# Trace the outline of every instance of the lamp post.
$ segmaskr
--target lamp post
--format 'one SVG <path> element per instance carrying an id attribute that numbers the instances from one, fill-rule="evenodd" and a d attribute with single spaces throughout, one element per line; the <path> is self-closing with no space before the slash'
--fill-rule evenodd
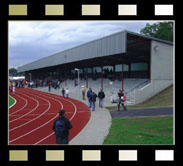
<path id="1" fill-rule="evenodd" d="M 32 78 L 30 77 L 32 77 L 31 73 L 28 73 L 30 78 L 30 81 L 28 87 L 32 88 L 32 84 L 31 81 L 32 83 Z"/>
<path id="2" fill-rule="evenodd" d="M 30 79 L 30 83 L 32 81 L 31 78 L 31 73 L 29 73 Z"/>
<path id="3" fill-rule="evenodd" d="M 78 68 L 74 68 L 76 69 L 74 70 L 78 72 L 78 97 L 79 95 L 79 69 Z"/>

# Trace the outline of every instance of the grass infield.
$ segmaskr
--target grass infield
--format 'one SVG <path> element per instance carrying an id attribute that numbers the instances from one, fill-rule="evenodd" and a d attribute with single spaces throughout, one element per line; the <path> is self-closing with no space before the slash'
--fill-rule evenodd
<path id="1" fill-rule="evenodd" d="M 15 102 L 15 101 L 10 95 L 9 97 L 9 107 L 11 107 Z"/>

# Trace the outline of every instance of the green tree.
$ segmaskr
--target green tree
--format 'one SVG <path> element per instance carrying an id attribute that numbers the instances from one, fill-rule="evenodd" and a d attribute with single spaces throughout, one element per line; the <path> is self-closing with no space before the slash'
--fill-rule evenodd
<path id="1" fill-rule="evenodd" d="M 161 39 L 166 40 L 173 42 L 173 22 L 158 22 L 160 23 L 155 23 L 151 25 L 148 22 L 146 25 L 146 27 L 142 28 L 144 29 L 141 29 L 140 33 L 145 35 L 149 37 L 153 37 Z"/>
<path id="2" fill-rule="evenodd" d="M 17 70 L 14 68 L 10 68 L 9 71 L 9 76 L 16 76 L 17 74 Z"/>

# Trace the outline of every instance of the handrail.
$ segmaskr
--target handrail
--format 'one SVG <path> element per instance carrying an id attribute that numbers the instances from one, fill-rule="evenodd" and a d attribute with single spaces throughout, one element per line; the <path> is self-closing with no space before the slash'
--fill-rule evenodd
<path id="1" fill-rule="evenodd" d="M 136 86 L 125 93 L 127 94 L 135 90 L 136 89 L 137 89 L 141 86 L 151 81 L 149 79 L 145 81 Z"/>

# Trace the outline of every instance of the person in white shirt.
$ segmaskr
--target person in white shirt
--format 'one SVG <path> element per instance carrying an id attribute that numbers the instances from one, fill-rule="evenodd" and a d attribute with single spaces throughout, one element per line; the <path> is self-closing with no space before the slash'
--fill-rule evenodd
<path id="1" fill-rule="evenodd" d="M 15 90 L 15 86 L 12 87 L 12 91 L 14 94 Z"/>
<path id="2" fill-rule="evenodd" d="M 69 91 L 67 87 L 66 92 L 66 96 L 68 99 L 69 95 Z"/>

